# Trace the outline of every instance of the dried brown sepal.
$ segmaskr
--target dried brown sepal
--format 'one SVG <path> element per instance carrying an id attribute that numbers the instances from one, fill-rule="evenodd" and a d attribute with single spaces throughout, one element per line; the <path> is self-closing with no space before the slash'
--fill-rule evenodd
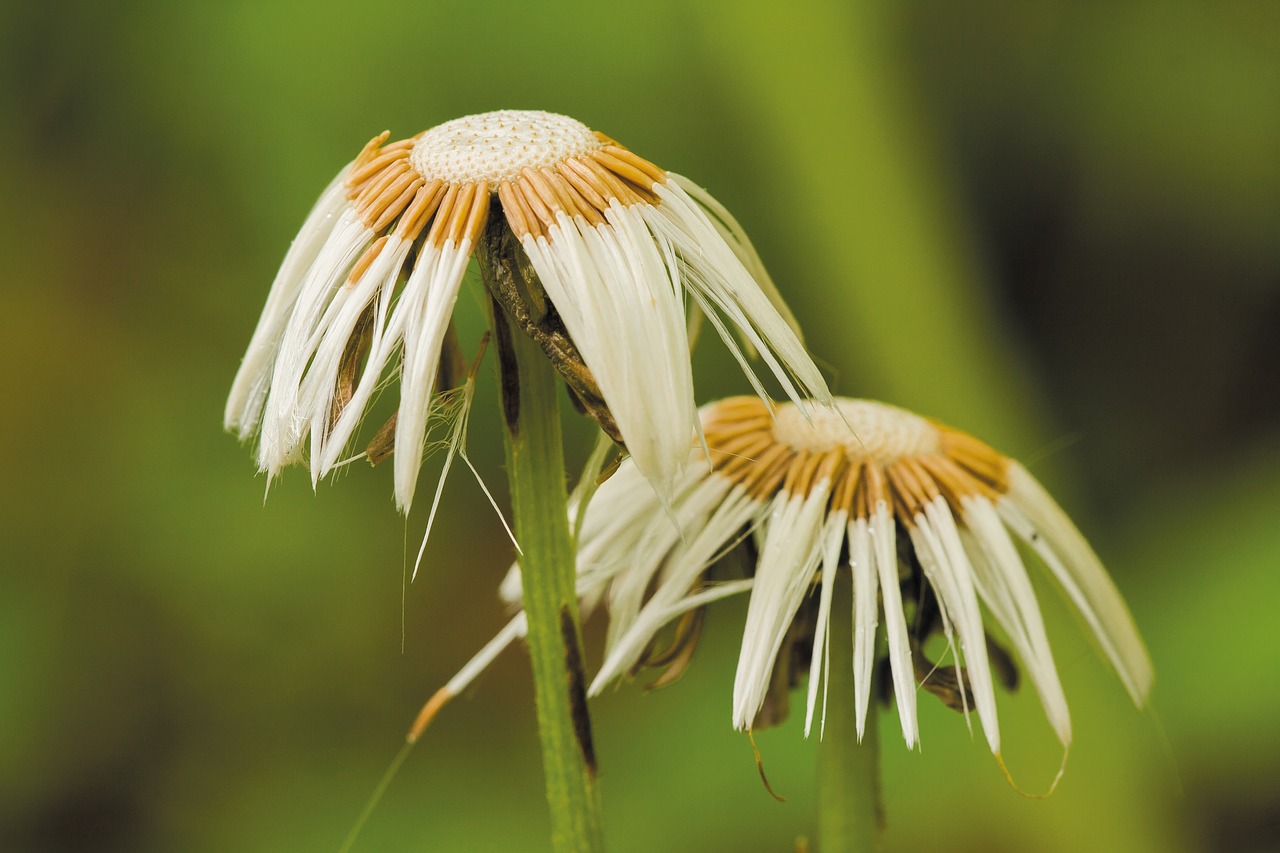
<path id="1" fill-rule="evenodd" d="M 684 614 L 678 622 L 675 631 L 675 637 L 667 649 L 646 655 L 642 665 L 650 667 L 664 667 L 663 672 L 653 681 L 646 685 L 646 690 L 653 691 L 671 685 L 681 678 L 691 662 L 699 641 L 705 620 L 705 608 L 698 608 Z"/>
<path id="2" fill-rule="evenodd" d="M 566 385 L 565 387 L 568 398 L 575 411 L 580 415 L 588 416 L 589 412 L 574 389 Z"/>
<path id="3" fill-rule="evenodd" d="M 500 398 L 504 421 L 508 434 L 515 438 L 519 432 L 519 419 L 521 400 L 519 370 L 510 329 L 507 318 L 498 302 L 491 299 L 491 323 L 497 356 Z"/>
<path id="4" fill-rule="evenodd" d="M 925 690 L 940 699 L 946 705 L 957 712 L 965 712 L 975 707 L 974 699 L 964 667 L 945 666 L 939 665 L 929 660 L 917 646 L 912 648 L 912 659 L 917 682 Z"/>
<path id="5" fill-rule="evenodd" d="M 518 295 L 528 309 L 530 320 L 538 326 L 556 330 L 568 335 L 554 315 L 554 310 L 537 273 L 527 255 L 521 247 L 519 251 L 513 252 L 517 274 L 514 278 Z"/>
<path id="6" fill-rule="evenodd" d="M 692 661 L 697 645 L 696 640 L 684 646 L 677 658 L 672 661 L 656 679 L 646 685 L 645 689 L 650 692 L 662 689 L 675 683 L 681 679 Z"/>
<path id="7" fill-rule="evenodd" d="M 790 717 L 790 699 L 789 673 L 779 671 L 784 669 L 781 654 L 775 665 L 764 700 L 752 723 L 752 729 L 764 729 L 780 725 Z"/>
<path id="8" fill-rule="evenodd" d="M 547 301 L 539 280 L 522 248 L 502 219 L 494 216 L 482 236 L 477 254 L 483 280 L 489 289 L 496 313 L 504 314 L 523 333 L 535 341 L 592 418 L 615 443 L 624 446 L 622 437 L 595 380 L 556 314 Z"/>
<path id="9" fill-rule="evenodd" d="M 1009 692 L 1016 691 L 1020 683 L 1020 671 L 1011 653 L 995 640 L 991 635 L 987 634 L 986 638 L 987 652 L 992 669 L 1001 685 Z"/>
<path id="10" fill-rule="evenodd" d="M 368 352 L 371 342 L 371 331 L 374 307 L 370 306 L 362 313 L 345 345 L 340 361 L 335 387 L 335 391 L 328 424 L 331 429 L 352 399 L 360 366 Z"/>
<path id="11" fill-rule="evenodd" d="M 468 377 L 468 365 L 466 357 L 461 349 L 455 325 L 451 318 L 444 335 L 437 373 L 434 393 L 442 393 L 461 387 Z"/>
<path id="12" fill-rule="evenodd" d="M 617 472 L 627 455 L 625 451 L 615 455 L 604 467 L 594 482 L 597 487 L 604 484 L 607 481 Z"/>
<path id="13" fill-rule="evenodd" d="M 371 466 L 375 466 L 393 454 L 397 419 L 397 413 L 393 413 L 389 419 L 382 425 L 366 447 L 365 456 Z"/>

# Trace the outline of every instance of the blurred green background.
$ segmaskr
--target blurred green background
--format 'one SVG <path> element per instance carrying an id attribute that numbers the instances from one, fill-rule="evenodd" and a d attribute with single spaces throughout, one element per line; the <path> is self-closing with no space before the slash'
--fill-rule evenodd
<path id="1" fill-rule="evenodd" d="M 368 138 L 387 127 L 397 139 L 458 115 L 511 106 L 566 112 L 713 190 L 751 232 L 841 393 L 885 398 L 973 431 L 1032 465 L 1089 533 L 1131 604 L 1158 667 L 1152 713 L 1138 713 L 1052 592 L 1042 595 L 1076 726 L 1076 743 L 1062 787 L 1046 802 L 1019 797 L 960 718 L 934 702 L 922 703 L 923 750 L 910 754 L 885 718 L 886 850 L 1191 851 L 1280 849 L 1280 639 L 1273 610 L 1280 586 L 1280 14 L 1275 3 L 855 2 L 597 4 L 256 2 L 0 4 L 0 254 L 4 261 L 0 338 L 6 371 L 0 441 L 13 455 L 0 486 L 0 845 L 4 850 L 336 850 L 422 702 L 505 621 L 492 593 L 512 554 L 478 487 L 455 472 L 423 572 L 401 597 L 405 551 L 416 549 L 427 506 L 405 521 L 394 512 L 389 469 L 355 466 L 313 496 L 301 471 L 287 475 L 264 505 L 249 453 L 219 428 L 224 396 L 283 252 L 318 192 Z M 793 724 L 758 738 L 780 805 L 762 790 L 746 739 L 730 731 L 730 686 L 743 606 L 713 610 L 704 647 L 682 684 L 652 696 L 631 685 L 593 704 L 608 836 L 613 850 L 787 850 L 814 827 L 813 744 Z M 525 654 L 515 650 L 436 722 L 372 817 L 357 850 L 545 850 L 547 826 Z M 1024 788 L 1042 790 L 1058 765 L 1054 739 L 1032 694 L 1001 699 L 1009 764 Z M 502 499 L 501 451 L 491 382 L 484 382 L 471 428 L 472 456 Z M 697 355 L 701 399 L 747 390 L 722 347 L 708 337 Z M 473 297 L 462 299 L 463 332 L 473 341 L 481 318 Z M 570 457 L 581 460 L 590 432 L 575 420 Z M 598 662 L 599 624 L 587 630 Z"/>

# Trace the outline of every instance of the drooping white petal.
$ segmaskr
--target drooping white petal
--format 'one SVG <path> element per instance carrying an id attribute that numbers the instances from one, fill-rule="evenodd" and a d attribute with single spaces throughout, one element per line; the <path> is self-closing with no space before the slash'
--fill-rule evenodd
<path id="1" fill-rule="evenodd" d="M 1016 548 L 990 501 L 982 496 L 967 496 L 962 499 L 965 523 L 971 534 L 966 544 L 973 543 L 969 549 L 977 588 L 988 608 L 1009 637 L 1041 699 L 1047 717 L 1064 746 L 1071 742 L 1071 723 L 1066 701 L 1052 656 L 1044 624 L 1034 592 Z"/>
<path id="2" fill-rule="evenodd" d="M 896 526 L 893 515 L 885 501 L 880 500 L 874 510 L 870 522 L 870 530 L 873 547 L 871 553 L 878 574 L 894 690 L 903 735 L 908 747 L 914 747 L 918 739 L 916 688 L 913 665 L 900 587 L 897 553 Z"/>
<path id="3" fill-rule="evenodd" d="M 617 577 L 608 594 L 610 621 L 607 644 L 611 646 L 630 628 L 655 577 L 669 557 L 678 566 L 688 562 L 701 566 L 701 561 L 696 554 L 691 562 L 688 553 L 692 544 L 701 545 L 709 526 L 709 520 L 733 485 L 725 478 L 709 476 L 696 486 L 687 496 L 672 508 L 674 521 L 662 514 L 653 517 L 643 538 L 630 556 L 633 567 Z M 676 546 L 682 537 L 694 537 L 694 541 L 682 548 Z M 723 543 L 724 539 L 710 543 L 709 557 Z M 691 577 L 677 593 L 682 595 L 695 578 Z M 726 531 L 725 539 L 731 536 L 736 528 Z M 677 570 L 676 577 L 683 577 L 685 573 Z M 664 579 L 660 584 L 665 587 L 670 579 Z"/>
<path id="4" fill-rule="evenodd" d="M 822 528 L 830 484 L 823 480 L 801 499 L 780 491 L 773 501 L 764 528 L 764 540 L 746 619 L 742 645 L 734 683 L 733 720 L 735 728 L 748 731 L 764 702 L 775 661 L 786 633 L 803 599 L 809 590 L 822 554 Z"/>
<path id="5" fill-rule="evenodd" d="M 715 309 L 708 297 L 697 289 L 690 289 L 689 293 L 700 316 L 710 323 L 724 343 L 730 354 L 738 364 L 754 392 L 772 409 L 772 402 L 768 392 L 750 364 L 748 352 L 744 352 L 743 348 L 738 346 L 726 320 Z M 747 349 L 754 353 L 754 346 L 748 346 Z"/>
<path id="6" fill-rule="evenodd" d="M 847 533 L 850 550 L 850 561 L 853 577 L 854 611 L 853 660 L 857 735 L 860 742 L 863 737 L 870 699 L 878 620 L 877 575 L 872 556 L 870 528 L 866 519 L 857 518 L 848 524 Z"/>
<path id="7" fill-rule="evenodd" d="M 259 453 L 259 468 L 273 476 L 284 466 L 297 459 L 310 424 L 309 413 L 303 411 L 300 405 L 302 378 L 321 340 L 320 321 L 356 261 L 372 242 L 375 234 L 359 218 L 354 209 L 347 208 L 341 215 L 331 234 L 306 274 L 283 334 L 274 364 L 270 390 L 265 404 Z"/>
<path id="8" fill-rule="evenodd" d="M 363 370 L 353 390 L 352 397 L 328 431 L 322 450 L 320 463 L 321 477 L 340 464 L 339 459 L 361 424 L 368 406 L 377 390 L 382 384 L 386 367 L 401 346 L 406 313 L 402 311 L 391 312 L 397 276 L 393 280 L 389 271 L 374 301 L 371 323 L 371 339 Z M 415 271 L 422 266 L 420 260 L 415 266 Z"/>
<path id="9" fill-rule="evenodd" d="M 642 528 L 649 523 L 654 515 L 661 514 L 663 504 L 649 482 L 633 463 L 625 460 L 603 485 L 599 487 L 586 508 L 579 537 L 580 548 L 596 547 L 608 544 L 625 531 Z M 706 473 L 706 468 L 687 469 L 683 488 L 694 488 Z"/>
<path id="10" fill-rule="evenodd" d="M 647 205 L 625 206 L 615 202 L 605 214 L 608 224 L 595 227 L 582 218 L 560 214 L 546 237 L 526 236 L 521 243 L 596 382 L 638 468 L 668 500 L 684 462 L 695 427 L 695 408 L 684 304 L 677 274 L 650 235 L 637 209 Z"/>
<path id="11" fill-rule="evenodd" d="M 726 316 L 756 349 L 793 401 L 798 402 L 804 397 L 812 397 L 824 404 L 829 404 L 832 398 L 825 381 L 800 340 L 728 243 L 721 236 L 710 219 L 677 183 L 669 181 L 652 187 L 660 203 L 652 206 L 640 206 L 654 234 L 674 246 L 684 263 L 682 280 L 687 288 L 698 291 Z"/>
<path id="12" fill-rule="evenodd" d="M 758 518 L 763 506 L 761 501 L 740 484 L 735 484 L 711 472 L 706 479 L 722 481 L 712 493 L 720 495 L 713 512 L 697 526 L 685 526 L 683 535 L 659 567 L 653 595 L 657 598 L 671 598 L 695 584 L 704 571 L 722 558 L 745 538 L 744 530 L 750 530 Z M 690 491 L 690 499 L 704 488 L 701 484 L 696 491 Z"/>
<path id="13" fill-rule="evenodd" d="M 398 508 L 407 513 L 411 506 L 422 461 L 431 394 L 434 388 L 444 338 L 473 247 L 468 239 L 464 238 L 458 245 L 448 238 L 438 250 L 429 243 L 423 248 L 394 313 L 403 316 L 404 363 L 401 379 L 401 397 L 395 430 L 394 482 Z"/>
<path id="14" fill-rule="evenodd" d="M 393 235 L 388 237 L 376 259 L 360 277 L 339 289 L 318 325 L 317 331 L 321 336 L 311 364 L 302 380 L 299 404 L 300 411 L 309 413 L 311 442 L 311 473 L 313 486 L 332 469 L 343 449 L 343 445 L 330 449 L 329 442 L 336 384 L 348 343 L 362 316 L 371 304 L 385 295 L 389 298 L 412 246 L 412 241 L 405 241 Z"/>
<path id="15" fill-rule="evenodd" d="M 823 533 L 821 587 L 818 613 L 811 655 L 804 733 L 805 737 L 809 737 L 816 704 L 817 692 L 821 683 L 823 691 L 823 709 L 820 726 L 820 739 L 825 729 L 825 712 L 828 696 L 830 649 L 830 617 L 834 589 L 847 514 L 841 510 L 832 514 L 825 522 Z"/>
<path id="16" fill-rule="evenodd" d="M 714 511 L 697 529 L 688 529 L 688 538 L 674 546 L 662 561 L 662 576 L 648 601 L 616 632 L 613 623 L 618 620 L 616 604 L 610 603 L 610 629 L 605 659 L 591 689 L 597 691 L 612 679 L 631 669 L 640 658 L 656 634 L 672 619 L 689 609 L 684 605 L 699 578 L 724 552 L 735 536 L 760 511 L 760 502 L 739 485 L 721 492 L 722 497 Z M 654 521 L 659 524 L 667 521 L 665 515 L 658 514 Z"/>
<path id="17" fill-rule="evenodd" d="M 610 585 L 623 573 L 631 571 L 650 571 L 648 567 L 636 567 L 640 544 L 652 535 L 649 531 L 656 518 L 663 516 L 663 504 L 652 486 L 633 465 L 624 465 L 597 493 L 588 507 L 579 538 L 576 572 L 580 583 L 589 582 L 602 586 Z M 662 555 L 650 554 L 642 558 L 658 560 Z M 667 528 L 674 527 L 669 519 L 664 518 Z"/>
<path id="18" fill-rule="evenodd" d="M 949 508 L 943 498 L 937 497 L 924 504 L 924 513 L 916 514 L 913 538 L 921 564 L 959 638 L 960 648 L 958 658 L 962 657 L 966 679 L 972 691 L 976 708 L 992 752 L 999 754 L 1000 743 L 993 682 L 986 647 L 986 639 L 972 578 L 973 570 L 965 553 Z"/>
<path id="19" fill-rule="evenodd" d="M 445 686 L 449 694 L 456 696 L 466 689 L 496 658 L 504 650 L 515 640 L 527 636 L 527 616 L 522 610 L 513 617 L 503 629 L 472 658 Z"/>
<path id="20" fill-rule="evenodd" d="M 1033 476 L 1016 462 L 1011 462 L 1007 472 L 1009 491 L 997 504 L 998 512 L 1011 529 L 1037 552 L 1085 619 L 1136 704 L 1143 706 L 1153 679 L 1152 664 L 1126 604 L 1093 549 L 1071 520 Z"/>
<path id="21" fill-rule="evenodd" d="M 624 572 L 634 571 L 637 558 L 659 560 L 662 554 L 645 554 L 639 544 L 649 536 L 650 527 L 659 523 L 670 529 L 674 527 L 651 483 L 631 463 L 626 462 L 598 489 L 583 513 L 576 557 L 577 588 L 580 596 L 592 595 L 597 597 Z M 697 487 L 708 473 L 701 451 L 690 449 L 691 460 L 676 491 L 677 504 L 686 491 Z M 500 587 L 500 597 L 509 604 L 518 604 L 521 597 L 521 584 L 518 566 L 513 566 Z"/>
<path id="22" fill-rule="evenodd" d="M 499 585 L 499 598 L 507 605 L 519 606 L 522 601 L 522 575 L 517 562 L 512 564 Z"/>
<path id="23" fill-rule="evenodd" d="M 232 386 L 224 412 L 224 427 L 245 440 L 258 431 L 280 340 L 304 281 L 306 272 L 313 264 L 348 204 L 345 181 L 350 166 L 341 171 L 320 196 L 291 245 L 271 286 L 267 300 Z"/>
<path id="24" fill-rule="evenodd" d="M 713 584 L 673 601 L 658 601 L 647 604 L 632 628 L 607 657 L 588 689 L 588 695 L 596 696 L 612 681 L 634 666 L 644 652 L 648 644 L 664 626 L 685 613 L 739 593 L 752 590 L 754 578 L 748 578 Z"/>
<path id="25" fill-rule="evenodd" d="M 669 178 L 711 214 L 709 218 L 715 228 L 734 251 L 743 265 L 753 277 L 773 306 L 803 344 L 804 339 L 802 330 L 768 272 L 746 232 L 730 211 L 704 188 L 682 175 L 668 172 Z"/>

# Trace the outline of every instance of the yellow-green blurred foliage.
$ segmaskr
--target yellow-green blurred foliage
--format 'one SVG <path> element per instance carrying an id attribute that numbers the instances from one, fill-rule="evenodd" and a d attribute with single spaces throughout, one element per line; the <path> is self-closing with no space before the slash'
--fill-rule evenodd
<path id="1" fill-rule="evenodd" d="M 314 496 L 296 471 L 265 502 L 248 452 L 220 430 L 223 398 L 283 252 L 317 193 L 368 138 L 386 127 L 400 137 L 462 114 L 512 106 L 566 112 L 713 190 L 753 235 L 841 393 L 886 398 L 974 431 L 1033 465 L 1090 534 L 1129 600 L 1157 664 L 1154 714 L 1137 713 L 1056 595 L 1042 589 L 1077 731 L 1063 785 L 1047 802 L 1019 797 L 958 715 L 924 701 L 922 751 L 909 754 L 885 718 L 886 850 L 1077 851 L 1273 850 L 1280 845 L 1280 651 L 1275 612 L 1280 593 L 1280 20 L 1275 3 L 1016 3 L 830 2 L 608 4 L 253 2 L 170 4 L 137 2 L 0 5 L 0 327 L 4 373 L 0 442 L 11 455 L 0 489 L 0 848 L 7 850 L 330 850 L 339 846 L 421 702 L 504 622 L 493 592 L 512 552 L 477 486 L 456 471 L 420 578 L 403 592 L 404 553 L 415 551 L 425 518 L 394 513 L 389 470 L 354 466 Z M 729 698 L 742 604 L 712 611 L 705 644 L 683 683 L 651 696 L 633 684 L 593 703 L 608 837 L 615 851 L 787 850 L 814 826 L 813 749 L 794 724 L 758 738 L 780 805 L 762 790 L 746 739 L 730 731 Z M 526 658 L 513 650 L 430 730 L 369 822 L 358 850 L 545 850 L 547 828 Z M 1059 756 L 1032 694 L 1001 699 L 1009 764 L 1025 788 L 1047 785 Z M 472 457 L 502 500 L 501 450 L 490 381 L 472 420 Z M 696 356 L 701 399 L 747 390 L 728 356 L 709 336 Z M 463 332 L 474 342 L 482 314 L 465 295 Z M 570 458 L 582 459 L 590 431 L 575 421 Z M 598 662 L 599 625 L 587 630 Z"/>

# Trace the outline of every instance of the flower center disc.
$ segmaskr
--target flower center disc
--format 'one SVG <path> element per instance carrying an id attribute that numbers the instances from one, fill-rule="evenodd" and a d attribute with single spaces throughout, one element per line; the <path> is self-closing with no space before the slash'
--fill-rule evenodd
<path id="1" fill-rule="evenodd" d="M 417 141 L 410 156 L 410 162 L 425 180 L 440 179 L 448 183 L 460 184 L 488 181 L 493 189 L 502 181 L 515 181 L 523 169 L 552 167 L 567 158 L 584 155 L 604 145 L 587 126 L 567 116 L 538 111 L 500 110 L 451 120 L 424 132 Z"/>
<path id="2" fill-rule="evenodd" d="M 821 453 L 842 449 L 851 461 L 869 460 L 878 464 L 889 464 L 903 457 L 936 453 L 940 450 L 939 432 L 929 421 L 903 409 L 874 401 L 836 399 L 836 411 L 815 406 L 809 410 L 809 421 L 794 404 L 778 405 L 776 412 L 775 439 L 794 448 Z"/>

